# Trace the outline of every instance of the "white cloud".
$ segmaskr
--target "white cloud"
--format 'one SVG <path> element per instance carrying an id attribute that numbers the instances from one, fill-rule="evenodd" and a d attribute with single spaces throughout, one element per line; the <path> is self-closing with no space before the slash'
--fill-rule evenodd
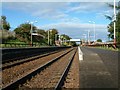
<path id="1" fill-rule="evenodd" d="M 37 11 L 31 15 L 36 16 L 37 16 L 41 18 L 45 18 L 54 19 L 59 19 L 67 17 L 68 15 L 62 12 L 57 11 L 52 9 L 46 9 L 42 11 Z"/>
<path id="2" fill-rule="evenodd" d="M 68 30 L 68 32 L 70 28 L 71 29 L 73 30 L 73 28 L 76 29 L 80 29 L 81 31 L 81 29 L 86 30 L 90 29 L 88 30 L 93 30 L 93 24 L 87 23 L 81 24 L 83 23 L 78 23 L 68 22 L 64 23 L 66 22 L 60 22 L 62 23 L 49 24 L 42 26 L 39 27 L 42 28 L 48 29 L 53 28 L 62 28 L 63 30 L 63 28 Z M 104 32 L 104 29 L 108 28 L 107 27 L 107 25 L 97 24 L 95 26 L 98 31 L 100 30 Z"/>
<path id="3" fill-rule="evenodd" d="M 113 0 L 83 0 L 85 1 L 81 0 L 19 0 L 21 1 L 17 0 L 2 0 L 2 2 L 113 2 Z M 119 0 L 116 0 L 117 3 Z"/>
<path id="4" fill-rule="evenodd" d="M 80 23 L 81 21 L 79 18 L 75 17 L 69 18 L 71 17 L 66 17 L 68 18 L 63 18 L 59 21 L 64 22 L 69 22 L 76 23 Z"/>
<path id="5" fill-rule="evenodd" d="M 80 3 L 76 3 L 78 4 L 74 6 L 73 5 L 71 5 L 75 3 L 65 2 L 67 3 L 63 2 L 59 2 L 61 3 L 55 2 L 47 2 L 49 3 L 45 2 L 47 3 L 43 2 L 32 2 L 34 3 L 28 2 L 13 2 L 9 3 L 3 3 L 3 8 L 4 8 L 20 11 L 28 13 L 33 16 L 36 16 L 42 18 L 58 19 L 68 18 L 70 14 L 69 13 L 71 12 L 76 13 L 74 12 L 79 13 L 87 13 L 94 12 L 101 13 L 105 14 L 103 13 L 108 13 L 108 8 L 110 9 L 109 11 L 111 14 L 112 12 L 111 8 L 110 8 L 105 4 L 107 3 L 100 3 L 96 2 L 92 3 L 90 2 L 84 3 L 85 2 Z M 101 14 L 96 14 L 99 15 Z M 97 4 L 97 8 L 96 6 Z"/>
<path id="6" fill-rule="evenodd" d="M 72 37 L 73 38 L 82 38 L 83 34 L 86 33 L 87 35 L 87 30 L 90 30 L 91 34 L 92 37 L 93 35 L 93 24 L 86 23 L 84 24 L 80 23 L 76 23 L 66 22 L 68 23 L 63 22 L 63 23 L 52 24 L 41 26 L 39 27 L 46 30 L 54 28 L 58 29 L 59 33 L 62 34 L 66 34 Z M 99 38 L 102 38 L 107 36 L 107 25 L 102 25 L 96 24 L 96 33 L 97 33 Z"/>
<path id="7" fill-rule="evenodd" d="M 87 24 L 76 23 L 66 22 L 68 23 L 62 22 L 64 23 L 50 24 L 42 26 L 40 26 L 40 28 L 48 30 L 49 29 L 55 28 L 58 29 L 59 33 L 62 33 L 60 34 L 64 33 L 69 35 L 73 35 L 73 37 L 77 36 L 81 36 L 82 34 L 86 32 L 86 30 L 90 30 L 93 35 L 93 24 L 85 23 Z M 102 33 L 102 34 L 106 32 L 107 32 L 107 25 L 102 25 L 96 24 L 95 28 L 96 26 L 96 32 L 100 34 Z"/>
<path id="8" fill-rule="evenodd" d="M 44 3 L 46 2 L 32 2 L 34 3 L 28 2 L 12 2 L 10 3 L 3 3 L 3 8 L 11 9 L 13 10 L 20 11 L 24 13 L 25 12 L 30 14 L 30 15 L 42 18 L 47 18 L 56 20 L 59 19 L 61 20 L 59 21 L 64 20 L 76 22 L 75 21 L 77 22 L 80 21 L 79 18 L 73 17 L 69 17 L 70 15 L 69 13 L 71 12 L 76 13 L 74 12 L 78 13 L 82 13 L 80 12 L 84 13 L 95 12 L 95 10 L 98 14 L 95 15 L 100 16 L 100 13 L 105 13 L 109 10 L 105 7 L 107 7 L 106 3 L 99 3 L 95 2 L 93 3 L 89 2 L 85 3 L 84 2 L 80 3 L 77 3 L 78 4 L 74 6 L 71 4 L 75 4 L 75 3 L 65 2 L 67 3 L 63 2 L 59 2 L 61 3 L 56 2 L 52 2 L 46 3 L 48 2 Z M 97 7 L 94 6 L 98 5 L 97 6 Z"/>
<path id="9" fill-rule="evenodd" d="M 91 24 L 86 23 L 82 24 L 81 22 L 82 22 L 79 16 L 74 16 L 73 14 L 73 16 L 69 13 L 73 13 L 72 14 L 76 12 L 78 13 L 81 12 L 87 12 L 87 13 L 91 12 L 95 12 L 99 13 L 96 15 L 101 15 L 101 14 L 106 12 L 107 13 L 108 13 L 107 9 L 105 7 L 105 3 L 82 3 L 78 4 L 75 6 L 74 6 L 70 2 L 66 3 L 62 2 L 61 3 L 55 2 L 57 3 L 48 2 L 50 3 L 46 3 L 40 2 L 42 3 L 37 2 L 33 3 L 30 2 L 26 3 L 16 3 L 10 2 L 12 3 L 3 3 L 3 7 L 7 9 L 9 9 L 25 12 L 29 13 L 30 15 L 42 18 L 49 18 L 53 20 L 57 20 L 60 22 L 58 23 L 53 24 L 49 24 L 42 26 L 39 27 L 45 29 L 46 29 L 46 30 L 51 28 L 55 28 L 59 30 L 60 33 L 64 33 L 69 35 L 73 37 L 78 37 L 78 38 L 84 33 L 86 33 L 85 29 L 86 30 L 91 30 L 91 35 L 93 32 L 93 25 Z M 96 25 L 96 32 L 100 33 L 104 34 L 103 33 L 107 32 L 106 26 L 108 25 Z"/>
<path id="10" fill-rule="evenodd" d="M 38 2 L 39 3 L 35 2 L 34 3 L 28 2 L 24 2 L 26 3 L 20 2 L 22 3 L 18 2 L 13 2 L 9 3 L 3 3 L 3 7 L 8 9 L 17 10 L 28 13 L 31 15 L 36 16 L 42 18 L 49 18 L 53 19 L 66 17 L 68 15 L 66 14 L 62 11 L 62 9 L 66 9 L 68 7 L 68 3 L 61 3 L 63 2 L 59 3 L 55 2 L 54 3 L 48 2 L 50 3 Z"/>
<path id="11" fill-rule="evenodd" d="M 109 10 L 108 10 L 96 13 L 96 18 L 100 18 L 105 19 L 106 18 L 105 15 L 110 16 L 114 15 L 113 14 L 113 10 L 111 9 Z"/>
<path id="12" fill-rule="evenodd" d="M 105 11 L 109 8 L 106 3 L 101 2 L 103 3 L 93 2 L 95 3 L 91 2 L 89 2 L 85 3 L 87 2 L 83 2 L 81 3 L 80 3 L 73 7 L 72 6 L 69 8 L 70 9 L 66 11 L 69 12 L 82 12 L 83 14 L 83 12 L 87 13 L 92 12 Z M 96 7 L 96 5 L 97 5 L 97 6 Z"/>

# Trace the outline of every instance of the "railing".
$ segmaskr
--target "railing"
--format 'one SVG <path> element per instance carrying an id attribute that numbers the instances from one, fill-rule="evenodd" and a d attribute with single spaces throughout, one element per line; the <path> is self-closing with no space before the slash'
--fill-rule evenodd
<path id="1" fill-rule="evenodd" d="M 5 44 L 0 44 L 0 47 L 3 48 L 8 48 L 21 47 L 39 47 L 43 45 L 39 44 L 27 44 L 21 43 L 23 44 L 19 43 L 3 43 Z"/>
<path id="2" fill-rule="evenodd" d="M 87 45 L 85 46 L 96 47 L 109 48 L 114 49 L 119 49 L 120 47 L 120 43 L 115 43 L 112 42 L 108 43 L 103 43 L 93 44 Z"/>

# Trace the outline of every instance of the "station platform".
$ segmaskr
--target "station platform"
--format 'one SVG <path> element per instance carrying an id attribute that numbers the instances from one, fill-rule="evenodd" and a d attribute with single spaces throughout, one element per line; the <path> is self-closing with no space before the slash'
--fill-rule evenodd
<path id="1" fill-rule="evenodd" d="M 100 56 L 96 53 L 92 51 L 85 48 L 81 48 L 81 49 L 83 53 L 83 60 L 80 60 L 80 88 L 113 88 L 113 90 L 119 89 L 118 88 L 118 81 L 115 80 L 112 75 L 109 71 L 107 67 L 106 66 L 106 65 L 102 60 Z M 118 75 L 114 76 L 117 77 L 117 76 Z M 111 67 L 112 69 L 112 66 Z"/>

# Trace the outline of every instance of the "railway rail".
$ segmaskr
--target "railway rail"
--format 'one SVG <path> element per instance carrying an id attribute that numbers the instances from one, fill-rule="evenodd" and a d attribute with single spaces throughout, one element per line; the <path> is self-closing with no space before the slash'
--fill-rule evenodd
<path id="1" fill-rule="evenodd" d="M 49 52 L 49 53 L 52 52 L 62 50 L 69 48 L 71 47 L 42 47 L 40 48 L 10 48 L 2 49 L 2 64 L 11 62 L 17 60 L 22 60 L 23 59 L 32 57 L 40 55 L 45 54 Z"/>
<path id="2" fill-rule="evenodd" d="M 77 51 L 72 62 L 70 69 L 64 82 L 64 85 L 62 86 L 63 90 L 64 88 L 67 89 L 71 89 L 69 88 L 74 89 L 78 89 L 79 90 L 80 86 L 80 80 L 79 82 L 80 78 L 80 75 L 79 77 L 80 73 L 79 70 L 80 72 L 79 66 L 80 68 L 79 63 L 79 59 Z"/>
<path id="3" fill-rule="evenodd" d="M 43 71 L 39 73 L 29 81 L 19 87 L 19 89 L 23 89 L 27 88 L 27 89 L 31 88 L 34 89 L 38 88 L 38 89 L 42 88 L 43 90 L 43 88 L 54 89 L 56 90 L 62 88 L 62 87 L 64 84 L 65 79 L 68 73 L 72 63 L 74 57 L 76 52 L 76 50 L 72 50 L 72 51 L 68 53 L 63 57 L 62 57 L 55 62 L 44 70 Z"/>
<path id="4" fill-rule="evenodd" d="M 5 62 L 7 63 L 2 64 L 2 70 L 4 70 L 4 69 L 12 67 L 18 65 L 31 61 L 36 59 L 44 57 L 49 55 L 54 54 L 61 51 L 62 50 L 57 50 L 59 51 L 55 51 L 47 53 L 41 55 L 41 54 L 36 56 L 23 59 L 19 60 L 12 60 L 9 62 Z"/>
<path id="5" fill-rule="evenodd" d="M 41 73 L 47 70 L 47 68 L 51 67 L 55 63 L 59 61 L 67 61 L 63 59 L 63 60 L 60 60 L 61 58 L 67 57 L 68 60 L 68 56 L 70 57 L 68 61 L 69 61 L 69 64 L 67 64 L 67 68 L 64 71 L 66 73 L 67 70 L 67 74 L 69 69 L 67 69 L 69 67 L 70 68 L 70 65 L 72 63 L 73 57 L 74 57 L 75 53 L 76 50 L 73 49 L 69 49 L 69 50 L 63 51 L 58 53 L 58 54 L 53 54 L 51 58 L 49 57 L 50 55 L 47 56 L 46 57 L 41 57 L 41 58 L 39 58 L 40 60 L 38 61 L 37 59 L 36 62 L 35 61 L 31 61 L 31 64 L 28 64 L 28 62 L 27 63 L 28 65 L 26 65 L 26 63 L 24 63 L 25 65 L 24 66 L 26 66 L 26 67 L 20 68 L 20 65 L 15 66 L 8 69 L 3 70 L 3 75 L 8 74 L 12 69 L 14 72 L 11 72 L 11 74 L 12 74 L 11 76 L 9 76 L 5 78 L 3 77 L 2 87 L 4 87 L 2 88 L 3 90 L 8 90 L 8 89 L 15 89 L 15 88 L 18 88 L 20 84 L 26 83 L 27 80 L 31 80 L 31 79 L 33 76 L 36 76 L 38 73 Z M 27 67 L 27 66 L 30 66 L 31 64 L 35 64 L 33 66 L 31 66 L 32 67 L 36 65 L 36 67 L 32 69 L 28 68 L 26 70 L 24 70 L 23 71 L 21 70 L 21 72 L 19 70 Z M 64 78 L 62 79 L 62 77 L 65 77 L 66 75 L 64 76 L 64 74 L 62 74 L 61 80 L 58 81 L 61 82 L 61 80 L 64 81 L 63 79 L 66 79 Z M 17 74 L 16 73 L 22 74 L 21 76 L 19 76 L 16 79 L 15 76 L 17 76 Z M 61 87 L 62 84 L 59 85 L 59 84 L 55 84 L 58 85 L 55 87 L 54 88 L 58 88 L 58 87 Z M 36 65 L 37 62 L 41 62 L 41 64 L 39 63 L 39 65 L 38 66 Z M 15 76 L 13 75 L 13 73 L 16 74 Z M 49 58 L 49 60 L 44 60 Z M 17 69 L 17 71 L 14 71 L 15 69 Z M 53 59 L 53 57 L 56 57 L 56 58 Z M 60 64 L 61 63 L 62 64 L 62 62 L 59 63 Z M 12 77 L 12 75 L 13 75 L 14 77 Z M 9 78 L 9 77 L 12 77 L 12 78 Z M 28 71 L 27 73 L 26 71 Z M 24 72 L 26 72 L 25 74 Z M 14 80 L 13 78 L 15 78 Z M 5 82 L 8 81 L 8 82 Z M 68 55 L 68 54 L 70 54 Z M 71 55 L 73 55 L 71 56 Z M 21 72 L 23 72 L 21 73 Z M 8 79 L 10 79 L 8 80 Z M 11 80 L 13 80 L 11 81 Z M 57 57 L 56 56 L 57 56 Z M 45 62 L 44 62 L 45 61 Z M 30 62 L 29 62 L 30 63 Z M 22 64 L 21 64 L 22 65 Z M 65 66 L 64 66 L 65 67 Z M 19 69 L 18 68 L 19 68 Z M 56 68 L 55 68 L 56 69 Z M 29 69 L 30 69 L 30 70 Z M 17 72 L 18 71 L 18 72 Z M 15 72 L 15 73 L 14 73 Z M 24 74 L 23 73 L 24 73 Z M 4 81 L 5 80 L 5 81 Z M 63 83 L 63 82 L 62 82 Z"/>

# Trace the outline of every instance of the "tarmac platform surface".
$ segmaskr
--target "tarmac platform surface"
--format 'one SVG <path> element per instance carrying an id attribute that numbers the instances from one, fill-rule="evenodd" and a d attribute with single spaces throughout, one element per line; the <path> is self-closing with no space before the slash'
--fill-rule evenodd
<path id="1" fill-rule="evenodd" d="M 93 48 L 89 48 L 81 47 L 81 49 L 83 53 L 83 60 L 80 61 L 80 88 L 114 88 L 118 89 L 118 52 L 106 50 L 99 49 Z"/>

